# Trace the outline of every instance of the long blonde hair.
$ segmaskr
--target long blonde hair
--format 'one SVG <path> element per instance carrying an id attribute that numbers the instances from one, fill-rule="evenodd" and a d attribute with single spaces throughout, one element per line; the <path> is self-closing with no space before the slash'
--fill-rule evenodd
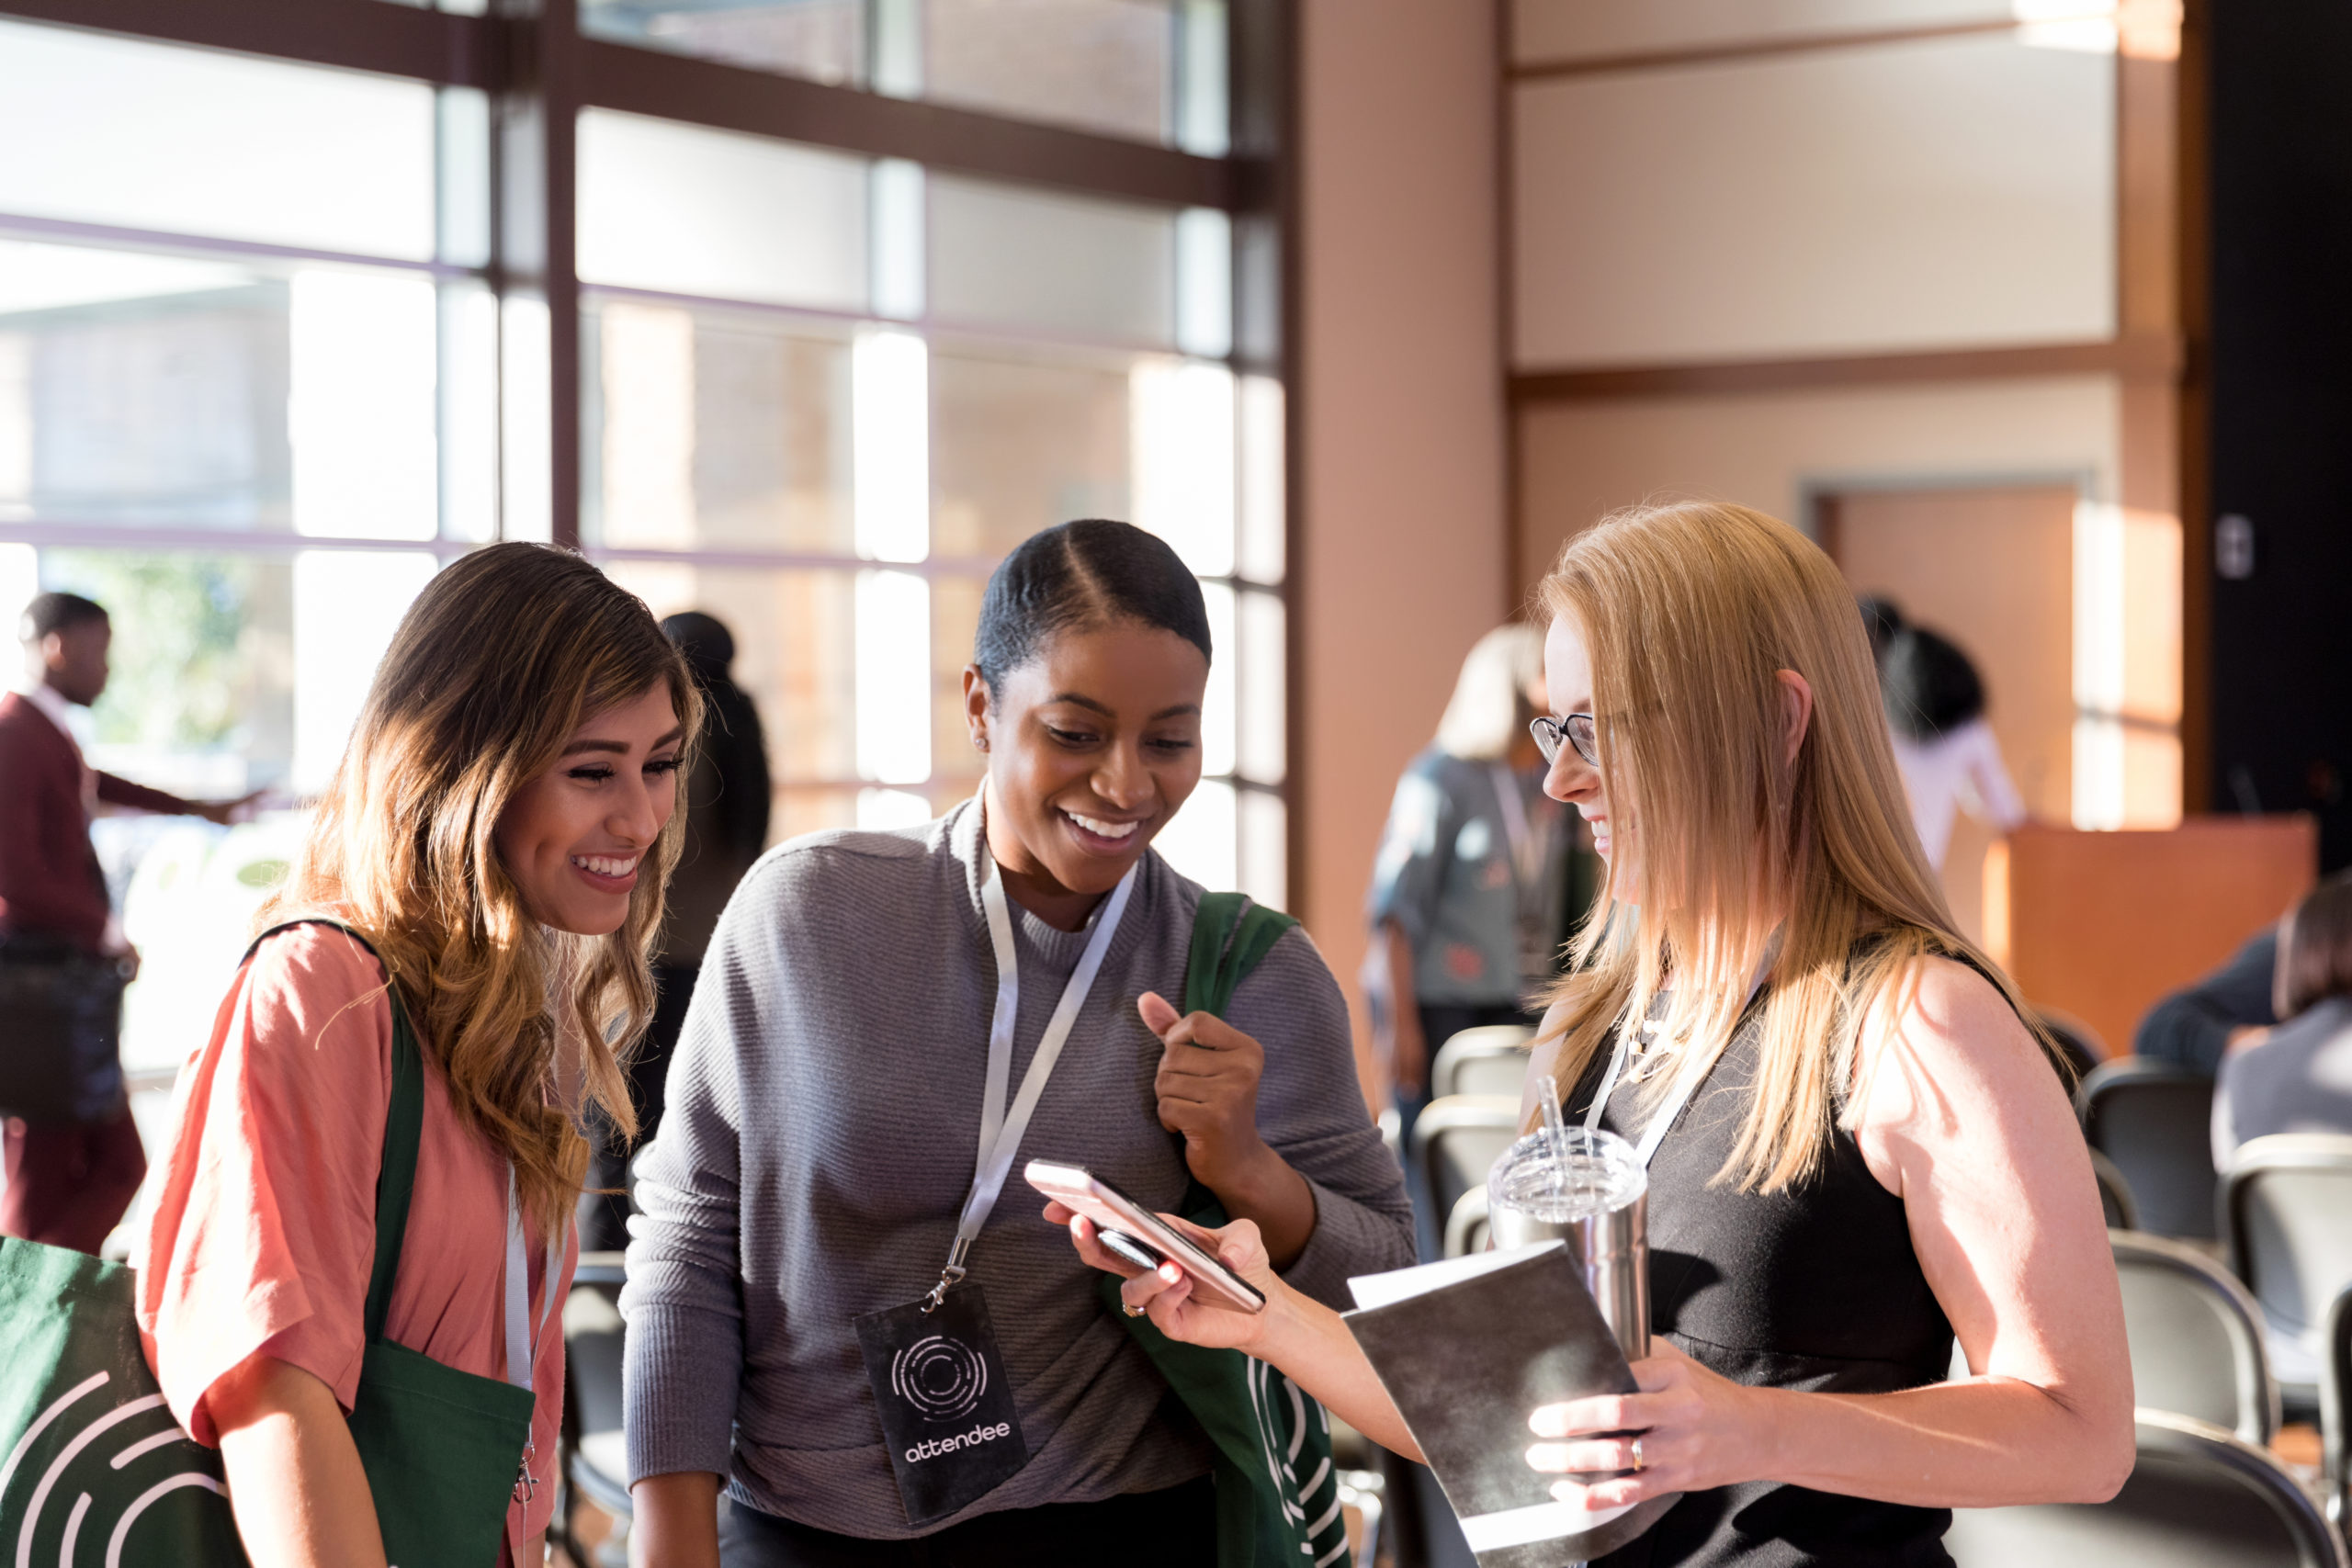
<path id="1" fill-rule="evenodd" d="M 1823 551 L 1785 523 L 1741 506 L 1695 502 L 1639 508 L 1611 516 L 1568 543 L 1538 590 L 1542 609 L 1579 627 L 1589 650 L 1601 772 L 1620 840 L 1637 835 L 1638 887 L 1623 887 L 1613 865 L 1553 999 L 1564 1003 L 1555 1070 L 1565 1095 L 1627 1020 L 1646 1020 L 1662 991 L 1668 996 L 1656 1037 L 1668 1047 L 1646 1077 L 1654 1103 L 1678 1075 L 1704 1076 L 1729 1040 L 1780 922 L 1751 1104 L 1719 1180 L 1767 1191 L 1804 1182 L 1815 1169 L 1854 1098 L 1860 1026 L 1884 992 L 1912 981 L 1923 956 L 1948 955 L 1977 965 L 2030 1018 L 2005 977 L 1958 931 L 1917 837 L 1892 751 L 1865 631 L 1850 590 Z M 1812 690 L 1812 716 L 1792 765 L 1787 764 L 1783 669 L 1803 675 Z"/>
<path id="2" fill-rule="evenodd" d="M 1533 717 L 1527 694 L 1542 684 L 1542 633 L 1529 623 L 1516 622 L 1494 628 L 1483 636 L 1466 657 L 1435 736 L 1439 748 L 1450 755 L 1468 761 L 1500 761 L 1526 734 L 1527 723 Z"/>
<path id="3" fill-rule="evenodd" d="M 258 930 L 299 913 L 334 908 L 374 944 L 446 1079 L 458 1115 L 511 1159 L 524 1201 L 542 1234 L 551 1234 L 582 1189 L 589 1146 L 556 1092 L 560 1040 L 577 1043 L 586 1099 L 626 1137 L 637 1124 L 617 1057 L 641 1032 L 654 1004 L 646 951 L 662 920 L 663 888 L 684 831 L 684 802 L 644 857 L 622 930 L 597 939 L 551 931 L 530 915 L 494 847 L 493 829 L 515 792 L 554 764 L 584 718 L 664 684 L 689 739 L 698 728 L 702 701 L 685 665 L 642 603 L 578 556 L 546 546 L 509 542 L 471 553 L 433 578 L 402 619 L 287 880 L 256 919 Z"/>

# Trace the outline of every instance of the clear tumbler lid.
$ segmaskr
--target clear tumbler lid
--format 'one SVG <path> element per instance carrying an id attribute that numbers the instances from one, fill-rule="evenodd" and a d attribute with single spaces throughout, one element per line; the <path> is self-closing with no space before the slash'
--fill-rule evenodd
<path id="1" fill-rule="evenodd" d="M 1540 1130 L 1517 1141 L 1496 1163 L 1487 1182 L 1490 1208 L 1517 1210 L 1542 1221 L 1563 1222 L 1610 1213 L 1629 1204 L 1646 1190 L 1646 1171 L 1633 1145 L 1609 1131 L 1572 1126 L 1556 1134 Z"/>

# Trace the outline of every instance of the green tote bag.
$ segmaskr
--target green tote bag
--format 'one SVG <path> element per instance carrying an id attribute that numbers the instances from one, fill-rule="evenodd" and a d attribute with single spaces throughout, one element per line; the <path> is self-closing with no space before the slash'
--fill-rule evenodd
<path id="1" fill-rule="evenodd" d="M 176 1427 L 144 1358 L 135 1327 L 133 1271 L 74 1252 L 7 1238 L 0 1246 L 0 1561 L 79 1568 L 242 1568 L 246 1562 L 229 1512 L 219 1455 Z M 382 1337 L 413 1194 L 424 1114 L 424 1058 L 394 987 L 391 1092 L 376 1203 L 376 1248 L 365 1313 L 367 1345 L 349 1427 L 369 1483 L 390 1568 L 489 1568 L 497 1562 L 507 1506 L 529 1441 L 533 1391 L 453 1369 Z"/>
<path id="2" fill-rule="evenodd" d="M 1281 1372 L 1236 1350 L 1207 1348 L 1170 1340 L 1147 1318 L 1120 1318 L 1209 1438 L 1216 1451 L 1214 1473 L 1217 1509 L 1217 1568 L 1349 1568 L 1350 1560 L 1327 1415 Z M 1239 983 L 1296 920 L 1235 894 L 1207 894 L 1198 903 L 1182 1008 L 1222 1016 Z M 1206 1228 L 1223 1225 L 1230 1218 L 1213 1193 L 1194 1180 L 1178 1213 Z M 1118 1279 L 1104 1275 L 1102 1297 L 1114 1311 L 1119 1306 Z"/>

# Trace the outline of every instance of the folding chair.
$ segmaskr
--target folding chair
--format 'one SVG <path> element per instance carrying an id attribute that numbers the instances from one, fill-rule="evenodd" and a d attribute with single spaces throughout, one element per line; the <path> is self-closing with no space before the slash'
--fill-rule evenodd
<path id="1" fill-rule="evenodd" d="M 2222 1225 L 2230 1265 L 2254 1293 L 2267 1325 L 2270 1358 L 2290 1410 L 2299 1414 L 2317 1408 L 2324 1354 L 2324 1332 L 2332 1302 L 2352 1280 L 2352 1135 L 2283 1134 L 2255 1139 L 2241 1146 L 2222 1184 Z"/>
<path id="2" fill-rule="evenodd" d="M 1519 1111 L 1516 1096 L 1451 1096 L 1432 1100 L 1419 1114 L 1412 1132 L 1413 1155 L 1437 1213 L 1451 1216 L 1454 1206 L 1470 1189 L 1483 1186 L 1495 1162 L 1518 1136 Z"/>
<path id="3" fill-rule="evenodd" d="M 2269 1371 L 2259 1310 L 2240 1282 L 2199 1250 L 2156 1237 L 2111 1230 L 2110 1242 L 2121 1288 L 2136 1404 L 2204 1421 L 2258 1447 L 2266 1447 L 2277 1432 L 2280 1416 L 2280 1394 Z"/>
<path id="4" fill-rule="evenodd" d="M 1524 1025 L 1496 1025 L 1460 1031 L 1443 1043 L 1432 1063 L 1430 1081 L 1432 1097 L 1470 1094 L 1519 1096 L 1521 1090 L 1534 1030 Z"/>
<path id="5" fill-rule="evenodd" d="M 2273 1455 L 2217 1427 L 2185 1417 L 2143 1409 L 2136 1418 L 2137 1463 L 2120 1493 L 2106 1504 L 2033 1506 L 1957 1511 L 1944 1544 L 1960 1568 L 2346 1568 L 2344 1542 L 2290 1472 Z"/>
<path id="6" fill-rule="evenodd" d="M 2214 1204 L 2216 1177 L 2211 1161 L 2211 1079 L 2141 1058 L 2125 1058 L 2098 1066 L 2077 1089 L 2077 1108 L 2088 1143 L 2120 1168 L 2137 1205 L 2141 1229 L 2176 1238 L 2205 1240 L 2216 1235 Z"/>

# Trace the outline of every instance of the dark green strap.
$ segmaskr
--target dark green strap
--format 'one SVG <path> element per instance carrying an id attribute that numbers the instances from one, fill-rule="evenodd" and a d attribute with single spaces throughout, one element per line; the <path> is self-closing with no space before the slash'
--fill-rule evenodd
<path id="1" fill-rule="evenodd" d="M 1199 900 L 1189 956 L 1182 1008 L 1183 1012 L 1205 1011 L 1223 1017 L 1238 985 L 1288 930 L 1299 923 L 1294 917 L 1250 902 L 1245 894 L 1206 892 Z"/>
<path id="2" fill-rule="evenodd" d="M 366 1341 L 381 1340 L 401 1258 L 421 1145 L 424 1097 L 423 1057 L 397 985 L 392 983 L 387 967 L 387 992 L 393 1022 L 390 1089 L 375 1206 L 376 1245 L 364 1315 Z M 368 937 L 343 921 L 323 915 L 290 919 L 259 933 L 245 956 L 248 963 L 262 942 L 279 932 L 300 925 L 319 924 L 341 931 L 383 962 Z"/>

